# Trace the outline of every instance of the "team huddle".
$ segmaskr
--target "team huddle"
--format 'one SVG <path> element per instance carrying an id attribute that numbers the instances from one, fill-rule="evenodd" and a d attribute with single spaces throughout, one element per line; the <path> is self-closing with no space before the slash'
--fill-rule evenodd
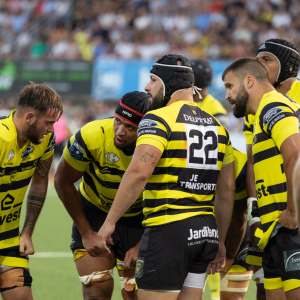
<path id="1" fill-rule="evenodd" d="M 299 126 L 300 104 L 300 83 L 297 77 L 300 60 L 299 52 L 289 41 L 273 39 L 264 42 L 258 49 L 256 58 L 238 59 L 226 68 L 222 76 L 228 100 L 236 118 L 244 118 L 243 131 L 246 137 L 247 154 L 235 149 L 227 129 L 229 122 L 226 111 L 221 104 L 208 93 L 213 74 L 207 60 L 188 60 L 180 55 L 168 54 L 157 60 L 150 70 L 150 80 L 143 92 L 134 91 L 126 94 L 119 100 L 113 117 L 88 123 L 69 139 L 57 168 L 54 181 L 56 192 L 73 220 L 71 247 L 83 292 L 83 299 L 111 299 L 114 287 L 113 270 L 117 266 L 123 299 L 146 299 L 165 300 L 202 299 L 206 281 L 212 292 L 212 299 L 244 299 L 251 279 L 256 280 L 257 292 L 256 299 L 300 299 L 300 238 L 296 211 L 300 194 L 297 188 L 297 175 L 300 171 L 300 145 Z M 0 229 L 0 290 L 3 299 L 33 300 L 31 288 L 32 278 L 29 271 L 28 256 L 35 253 L 31 237 L 46 196 L 49 170 L 52 162 L 55 140 L 53 125 L 63 113 L 62 103 L 58 94 L 46 84 L 31 84 L 23 88 L 19 96 L 17 109 L 8 116 L 0 117 L 0 197 L 1 202 Z M 20 234 L 19 225 L 21 206 L 30 182 L 24 226 Z M 74 184 L 81 179 L 78 190 Z"/>

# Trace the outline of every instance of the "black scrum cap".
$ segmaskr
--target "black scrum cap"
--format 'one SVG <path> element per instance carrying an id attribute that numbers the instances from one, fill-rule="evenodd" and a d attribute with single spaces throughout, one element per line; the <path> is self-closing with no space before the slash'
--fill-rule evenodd
<path id="1" fill-rule="evenodd" d="M 202 88 L 210 86 L 212 81 L 212 70 L 208 60 L 205 60 L 199 59 L 197 60 L 193 60 L 192 59 L 191 64 L 194 74 L 194 85 L 200 88 Z"/>
<path id="2" fill-rule="evenodd" d="M 279 71 L 277 75 L 276 81 L 274 85 L 275 89 L 279 84 L 281 84 L 288 79 L 292 77 L 297 77 L 299 67 L 300 63 L 300 59 L 299 52 L 293 44 L 285 40 L 281 39 L 269 39 L 264 42 L 258 49 L 257 54 L 263 52 L 272 54 L 279 62 Z"/>
<path id="3" fill-rule="evenodd" d="M 149 109 L 149 99 L 146 93 L 142 92 L 134 91 L 135 92 L 130 92 L 124 95 L 120 100 L 115 111 L 115 115 L 116 115 L 122 118 L 136 126 L 138 126 L 139 123 L 143 117 Z"/>
<path id="4" fill-rule="evenodd" d="M 189 88 L 194 85 L 194 76 L 190 61 L 186 58 L 180 55 L 173 54 L 169 54 L 164 56 L 156 61 L 149 72 L 157 77 L 162 81 L 163 85 L 164 106 L 166 105 L 175 92 Z M 177 65 L 178 59 L 183 64 Z"/>

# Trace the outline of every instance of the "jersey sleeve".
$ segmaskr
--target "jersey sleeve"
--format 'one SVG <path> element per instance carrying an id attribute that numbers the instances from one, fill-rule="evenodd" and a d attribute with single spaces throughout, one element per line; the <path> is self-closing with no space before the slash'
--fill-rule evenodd
<path id="1" fill-rule="evenodd" d="M 246 145 L 252 144 L 253 138 L 253 131 L 254 121 L 254 117 L 253 115 L 249 115 L 245 117 L 244 118 L 243 123 L 243 127 L 242 129 L 246 139 Z"/>
<path id="2" fill-rule="evenodd" d="M 157 148 L 163 153 L 165 148 L 167 144 L 168 130 L 167 131 L 168 126 L 166 122 L 161 118 L 153 114 L 146 114 L 143 118 L 138 127 L 138 137 L 137 141 L 136 146 L 143 145 L 141 144 L 151 145 Z"/>
<path id="3" fill-rule="evenodd" d="M 40 159 L 43 160 L 45 160 L 52 156 L 54 152 L 55 144 L 55 133 L 53 132 L 50 137 L 49 140 L 47 147 L 44 153 Z"/>
<path id="4" fill-rule="evenodd" d="M 229 164 L 230 163 L 236 160 L 235 159 L 233 152 L 233 148 L 230 140 L 229 135 L 226 129 L 225 129 L 227 137 L 228 137 L 228 141 L 226 147 L 225 153 L 223 161 L 223 165 Z"/>
<path id="5" fill-rule="evenodd" d="M 93 159 L 93 156 L 86 143 L 82 136 L 82 132 L 81 131 L 83 128 L 80 130 L 74 135 L 70 138 L 64 150 L 63 154 L 64 158 L 67 162 L 70 165 L 75 169 L 79 171 L 85 171 L 87 167 Z"/>
<path id="6" fill-rule="evenodd" d="M 269 135 L 274 141 L 279 150 L 284 141 L 289 137 L 294 134 L 299 133 L 298 123 L 299 121 L 292 108 L 287 105 L 283 103 L 277 103 L 272 103 L 268 104 L 263 108 L 259 118 L 260 122 L 260 126 L 263 132 Z"/>

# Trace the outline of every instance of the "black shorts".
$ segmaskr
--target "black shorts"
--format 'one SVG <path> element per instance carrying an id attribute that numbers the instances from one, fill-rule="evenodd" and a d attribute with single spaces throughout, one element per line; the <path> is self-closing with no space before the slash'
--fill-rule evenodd
<path id="1" fill-rule="evenodd" d="M 265 289 L 272 290 L 282 288 L 286 292 L 300 287 L 300 236 L 297 229 L 291 230 L 281 227 L 276 235 L 270 239 L 264 250 L 263 255 L 262 264 L 264 272 L 264 283 Z"/>
<path id="2" fill-rule="evenodd" d="M 0 287 L 1 285 L 0 291 L 1 293 L 8 290 L 23 286 L 27 286 L 31 287 L 32 282 L 32 278 L 28 269 L 29 268 L 28 261 L 28 256 L 21 256 L 19 250 L 19 246 L 9 248 L 0 250 L 0 265 L 11 266 L 11 269 L 5 271 L 0 274 Z"/>
<path id="3" fill-rule="evenodd" d="M 115 231 L 112 235 L 112 237 L 114 244 L 109 247 L 113 250 L 117 259 L 120 261 L 124 260 L 126 252 L 131 248 L 135 246 L 140 241 L 144 231 L 144 227 L 142 226 L 142 222 L 144 217 L 142 213 L 138 215 L 133 217 L 122 217 L 116 224 Z M 79 193 L 84 211 L 85 215 L 91 226 L 94 231 L 98 232 L 101 227 L 106 219 L 107 213 L 102 211 L 86 199 Z M 70 247 L 73 253 L 76 250 L 81 249 L 85 249 L 82 243 L 82 238 L 78 229 L 74 222 L 73 224 L 72 229 L 72 241 Z"/>
<path id="4" fill-rule="evenodd" d="M 181 290 L 188 273 L 205 273 L 208 265 L 216 256 L 218 249 L 218 235 L 216 222 L 214 216 L 206 216 L 202 215 L 193 217 L 161 226 L 146 227 L 141 241 L 136 268 L 135 278 L 139 289 L 160 290 Z"/>
<path id="5" fill-rule="evenodd" d="M 247 227 L 244 237 L 237 254 L 234 260 L 233 266 L 236 265 L 242 267 L 241 270 L 246 271 L 244 270 L 242 269 L 246 269 L 247 272 L 248 271 L 252 270 L 252 266 L 247 263 L 246 262 L 249 244 L 250 238 L 250 230 L 248 226 Z"/>

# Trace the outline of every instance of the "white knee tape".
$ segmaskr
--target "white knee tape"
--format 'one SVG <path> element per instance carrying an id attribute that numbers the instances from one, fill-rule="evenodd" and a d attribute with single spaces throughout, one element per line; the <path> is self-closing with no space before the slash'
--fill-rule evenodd
<path id="1" fill-rule="evenodd" d="M 228 281 L 244 281 L 251 280 L 252 274 L 245 274 L 241 273 L 241 275 L 230 275 L 230 273 L 228 273 Z"/>
<path id="2" fill-rule="evenodd" d="M 91 285 L 95 284 L 99 282 L 105 281 L 111 279 L 113 279 L 113 269 L 109 269 L 111 270 L 100 271 L 96 271 L 89 275 L 83 276 L 79 276 L 80 281 L 84 284 L 87 285 Z"/>
<path id="3" fill-rule="evenodd" d="M 258 283 L 256 284 L 263 284 L 264 282 L 264 273 L 263 268 L 260 268 L 258 271 L 253 274 L 252 279 Z"/>
<path id="4" fill-rule="evenodd" d="M 225 275 L 221 273 L 220 287 L 220 291 L 231 292 L 247 292 L 248 286 L 246 287 L 238 287 L 238 282 L 242 282 L 251 280 L 251 278 L 252 274 L 245 274 L 241 273 L 240 275 L 230 275 L 230 273 L 226 273 L 226 275 Z M 235 286 L 229 286 L 229 282 L 236 282 Z"/>
<path id="5" fill-rule="evenodd" d="M 121 287 L 121 289 L 124 289 L 124 287 L 126 291 L 133 291 L 135 287 L 136 283 L 136 281 L 134 277 L 120 277 Z"/>
<path id="6" fill-rule="evenodd" d="M 184 282 L 183 286 L 194 288 L 203 289 L 204 284 L 206 276 L 206 273 L 199 274 L 193 273 L 188 273 L 188 274 Z"/>

